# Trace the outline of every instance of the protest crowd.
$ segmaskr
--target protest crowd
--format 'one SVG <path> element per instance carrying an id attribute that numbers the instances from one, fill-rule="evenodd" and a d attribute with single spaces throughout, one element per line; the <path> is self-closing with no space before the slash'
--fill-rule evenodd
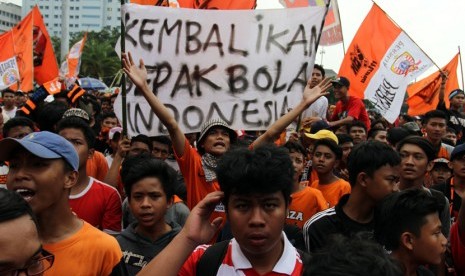
<path id="1" fill-rule="evenodd" d="M 35 89 L 24 91 L 13 85 L 0 90 L 0 275 L 309 275 L 465 275 L 465 91 L 449 84 L 455 73 L 446 69 L 437 71 L 434 89 L 435 105 L 430 108 L 412 100 L 411 109 L 423 111 L 416 115 L 390 110 L 390 89 L 400 87 L 385 79 L 380 82 L 384 92 L 383 102 L 378 90 L 368 98 L 376 102 L 370 106 L 356 92 L 360 84 L 359 77 L 340 71 L 335 78 L 327 78 L 324 66 L 312 63 L 298 93 L 297 101 L 274 119 L 270 108 L 270 123 L 253 129 L 252 123 L 238 130 L 221 115 L 205 119 L 196 131 L 189 132 L 161 95 L 162 80 L 157 88 L 147 61 L 131 50 L 122 53 L 122 67 L 129 87 L 145 105 L 140 105 L 144 114 L 163 126 L 156 135 L 132 124 L 122 122 L 120 94 L 86 90 L 64 77 L 38 82 Z M 247 104 L 241 116 L 247 118 Z M 289 85 L 289 90 L 297 83 L 296 78 Z M 148 124 L 145 118 L 140 126 Z"/>

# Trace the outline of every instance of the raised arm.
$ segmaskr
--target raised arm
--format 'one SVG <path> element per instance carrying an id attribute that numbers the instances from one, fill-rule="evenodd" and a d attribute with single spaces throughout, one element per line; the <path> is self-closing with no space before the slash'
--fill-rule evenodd
<path id="1" fill-rule="evenodd" d="M 123 57 L 124 71 L 135 85 L 140 89 L 143 95 L 151 107 L 152 110 L 167 129 L 170 135 L 173 145 L 174 150 L 179 157 L 183 156 L 184 153 L 185 137 L 179 126 L 169 110 L 165 106 L 151 90 L 147 83 L 147 72 L 143 61 L 141 58 L 138 66 L 135 64 L 130 53 L 127 54 L 123 53 Z"/>
<path id="2" fill-rule="evenodd" d="M 438 97 L 439 101 L 438 102 L 438 106 L 443 103 L 444 103 L 445 85 L 447 81 L 447 71 L 440 71 L 441 80 L 441 84 L 440 85 Z"/>
<path id="3" fill-rule="evenodd" d="M 209 219 L 215 207 L 223 197 L 223 192 L 217 191 L 209 194 L 193 208 L 184 226 L 181 231 L 157 256 L 144 267 L 138 275 L 141 276 L 147 275 L 170 276 L 175 276 L 188 258 L 197 246 L 209 242 L 222 223 L 222 218 L 217 218 L 210 223 Z"/>
<path id="4" fill-rule="evenodd" d="M 254 147 L 261 145 L 265 143 L 270 143 L 274 142 L 285 129 L 291 123 L 306 109 L 314 102 L 321 97 L 329 94 L 328 90 L 332 86 L 329 78 L 325 78 L 321 83 L 314 87 L 310 89 L 310 80 L 304 90 L 302 101 L 294 108 L 290 111 L 281 117 L 274 123 L 268 128 L 266 132 L 255 140 L 252 145 Z"/>

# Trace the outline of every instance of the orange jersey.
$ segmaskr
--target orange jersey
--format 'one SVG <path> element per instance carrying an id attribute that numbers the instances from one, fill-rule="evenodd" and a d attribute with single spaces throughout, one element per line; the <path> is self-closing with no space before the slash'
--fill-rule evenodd
<path id="1" fill-rule="evenodd" d="M 87 175 L 96 179 L 100 181 L 104 181 L 107 173 L 109 169 L 109 167 L 104 155 L 100 152 L 99 151 L 95 151 L 91 159 L 88 159 L 86 165 L 86 169 Z"/>
<path id="2" fill-rule="evenodd" d="M 328 208 L 328 204 L 322 193 L 318 190 L 310 187 L 305 187 L 305 188 L 295 193 L 291 194 L 291 202 L 289 206 L 289 212 L 286 221 L 287 224 L 295 225 L 301 229 L 302 229 L 306 221 L 312 217 L 315 214 Z"/>
<path id="3" fill-rule="evenodd" d="M 313 182 L 311 186 L 313 188 L 319 189 L 329 204 L 329 207 L 332 207 L 336 205 L 341 197 L 346 194 L 350 194 L 351 190 L 351 188 L 350 184 L 346 181 L 342 179 L 339 179 L 329 184 L 320 185 L 318 180 Z"/>

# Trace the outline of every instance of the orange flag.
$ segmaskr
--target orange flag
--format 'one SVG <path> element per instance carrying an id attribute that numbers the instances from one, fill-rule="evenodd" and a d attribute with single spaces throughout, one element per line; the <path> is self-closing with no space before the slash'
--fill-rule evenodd
<path id="1" fill-rule="evenodd" d="M 206 9 L 231 10 L 254 9 L 256 5 L 256 0 L 178 0 L 179 5 L 183 8 Z"/>
<path id="2" fill-rule="evenodd" d="M 369 100 L 373 105 L 388 122 L 393 123 L 399 115 L 408 84 L 418 76 L 425 72 L 433 63 L 429 58 L 407 34 L 391 20 L 379 6 L 374 4 L 358 30 L 346 53 L 339 71 L 339 75 L 350 79 L 349 95 Z"/>
<path id="3" fill-rule="evenodd" d="M 19 72 L 19 86 L 15 85 L 11 87 L 13 90 L 20 89 L 24 91 L 31 91 L 33 87 L 33 66 L 32 43 L 32 36 L 33 20 L 32 13 L 30 13 L 10 31 L 0 35 L 0 40 L 11 39 L 9 43 L 3 45 L 0 49 L 0 61 L 8 59 L 12 57 L 16 57 L 16 61 Z"/>
<path id="4" fill-rule="evenodd" d="M 62 64 L 60 70 L 60 74 L 65 77 L 68 78 L 75 78 L 78 76 L 80 68 L 81 60 L 81 56 L 87 36 L 87 32 L 86 31 L 83 38 L 74 44 L 69 51 L 65 61 Z"/>
<path id="5" fill-rule="evenodd" d="M 34 74 L 34 78 L 37 83 L 41 85 L 45 82 L 52 80 L 58 76 L 58 66 L 56 58 L 54 52 L 52 43 L 50 37 L 48 33 L 41 14 L 38 7 L 36 6 L 32 9 L 33 19 L 33 48 Z"/>
<path id="6" fill-rule="evenodd" d="M 438 71 L 421 80 L 412 84 L 406 89 L 409 96 L 407 103 L 409 107 L 408 114 L 412 116 L 421 115 L 431 110 L 436 109 L 439 100 L 438 96 L 441 82 L 440 72 Z M 459 53 L 447 64 L 441 70 L 448 73 L 448 78 L 446 82 L 444 99 L 447 107 L 449 107 L 449 101 L 448 94 L 453 90 L 459 88 L 457 72 L 457 68 L 459 60 Z"/>
<path id="7" fill-rule="evenodd" d="M 168 6 L 168 0 L 131 0 L 130 2 L 134 4 L 144 5 L 159 6 Z"/>

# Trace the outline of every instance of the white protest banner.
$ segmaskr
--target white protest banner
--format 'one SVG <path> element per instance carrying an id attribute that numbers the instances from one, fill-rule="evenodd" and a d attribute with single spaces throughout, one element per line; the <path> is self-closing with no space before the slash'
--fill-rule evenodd
<path id="1" fill-rule="evenodd" d="M 127 52 L 131 52 L 136 63 L 142 58 L 148 69 L 149 85 L 160 99 L 172 112 L 184 132 L 196 132 L 204 122 L 212 118 L 223 118 L 233 129 L 262 130 L 268 127 L 290 108 L 299 102 L 315 59 L 318 38 L 326 11 L 326 7 L 317 7 L 269 10 L 212 10 L 174 9 L 126 4 L 122 8 L 122 17 L 125 23 L 125 46 Z M 144 98 L 136 93 L 133 85 L 129 81 L 127 98 L 128 132 L 130 136 L 139 133 L 150 135 L 157 135 L 165 132 L 164 128 L 150 109 Z M 118 98 L 114 106 L 117 114 L 122 114 L 121 102 Z"/>
<path id="2" fill-rule="evenodd" d="M 4 61 L 0 61 L 0 90 L 4 89 L 16 83 L 19 79 L 19 72 L 15 56 Z"/>

